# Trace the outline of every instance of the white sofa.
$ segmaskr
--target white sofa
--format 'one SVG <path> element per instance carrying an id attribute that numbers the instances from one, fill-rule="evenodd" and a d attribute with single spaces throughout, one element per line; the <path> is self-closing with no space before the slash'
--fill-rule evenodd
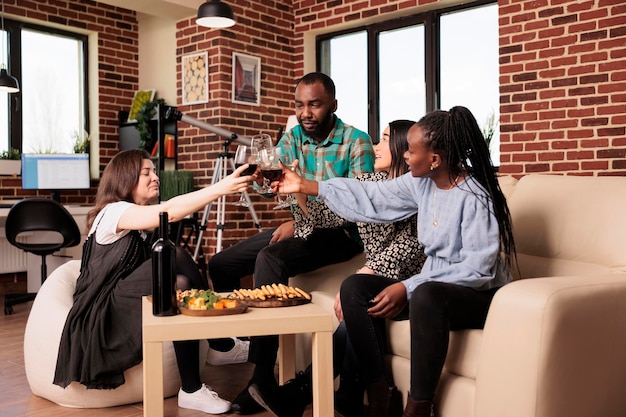
<path id="1" fill-rule="evenodd" d="M 484 330 L 453 331 L 451 336 L 448 356 L 438 389 L 436 401 L 441 417 L 626 417 L 626 177 L 588 177 L 530 174 L 517 181 L 510 177 L 501 177 L 500 183 L 506 195 L 512 215 L 520 276 L 497 293 L 488 314 Z M 342 280 L 363 264 L 363 254 L 353 260 L 292 278 L 292 284 L 312 292 L 314 301 L 331 312 L 335 294 Z M 410 346 L 408 321 L 389 323 L 388 357 L 395 381 L 405 399 L 409 388 Z M 299 369 L 309 361 L 304 343 L 299 360 Z"/>
<path id="2" fill-rule="evenodd" d="M 66 318 L 73 303 L 73 295 L 80 268 L 80 260 L 73 260 L 62 265 L 53 271 L 43 284 L 34 301 L 27 322 L 24 339 L 24 360 L 27 379 L 32 392 L 36 395 L 66 407 L 83 408 L 100 408 L 142 402 L 143 396 L 143 369 L 141 364 L 129 369 L 124 373 L 125 383 L 116 389 L 110 390 L 89 389 L 75 381 L 64 389 L 52 383 L 55 370 L 59 343 Z M 164 343 L 163 356 L 164 382 L 164 396 L 169 397 L 177 394 L 181 384 L 172 342 Z M 200 363 L 204 364 L 207 349 L 201 349 Z"/>

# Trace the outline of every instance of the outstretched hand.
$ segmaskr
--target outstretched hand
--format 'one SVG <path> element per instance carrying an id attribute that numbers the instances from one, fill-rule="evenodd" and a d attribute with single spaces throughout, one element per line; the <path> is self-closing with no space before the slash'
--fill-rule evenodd
<path id="1" fill-rule="evenodd" d="M 403 283 L 397 282 L 385 288 L 371 300 L 371 307 L 366 311 L 373 317 L 388 318 L 392 318 L 398 315 L 407 304 L 407 299 L 406 288 Z"/>
<path id="2" fill-rule="evenodd" d="M 215 184 L 216 187 L 218 187 L 219 193 L 225 195 L 230 194 L 241 193 L 246 191 L 249 182 L 253 180 L 253 176 L 251 175 L 241 176 L 242 172 L 248 168 L 249 164 L 245 164 L 239 167 L 232 173 Z"/>
<path id="3" fill-rule="evenodd" d="M 294 160 L 291 168 L 287 167 L 280 162 L 279 161 L 279 165 L 284 173 L 280 182 L 275 182 L 271 184 L 274 193 L 288 194 L 297 193 L 301 191 L 301 184 L 303 179 L 297 172 L 297 168 L 299 164 L 298 159 Z"/>

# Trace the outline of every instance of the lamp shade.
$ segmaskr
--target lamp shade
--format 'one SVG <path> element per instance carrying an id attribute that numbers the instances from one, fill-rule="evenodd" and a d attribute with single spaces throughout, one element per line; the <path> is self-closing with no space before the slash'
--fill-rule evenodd
<path id="1" fill-rule="evenodd" d="M 229 5 L 218 0 L 212 0 L 204 2 L 200 7 L 199 6 L 196 23 L 201 26 L 212 28 L 225 28 L 233 26 L 235 22 L 233 11 Z"/>
<path id="2" fill-rule="evenodd" d="M 5 69 L 3 65 L 0 69 L 0 92 L 15 93 L 19 92 L 19 84 L 16 78 L 9 75 L 6 69 Z"/>

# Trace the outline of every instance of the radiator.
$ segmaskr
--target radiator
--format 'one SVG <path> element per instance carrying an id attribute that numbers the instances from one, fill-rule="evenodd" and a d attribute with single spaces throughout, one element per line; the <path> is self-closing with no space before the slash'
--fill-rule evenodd
<path id="1" fill-rule="evenodd" d="M 4 228 L 0 228 L 0 274 L 19 272 L 23 272 L 27 271 L 27 253 L 24 251 L 13 246 L 7 241 Z"/>

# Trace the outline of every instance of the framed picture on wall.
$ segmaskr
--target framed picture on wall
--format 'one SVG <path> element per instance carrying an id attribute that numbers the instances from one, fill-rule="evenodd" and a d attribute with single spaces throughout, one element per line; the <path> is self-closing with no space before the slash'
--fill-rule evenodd
<path id="1" fill-rule="evenodd" d="M 132 102 L 128 117 L 128 122 L 136 122 L 136 119 L 139 112 L 146 103 L 151 101 L 154 99 L 156 90 L 152 89 L 142 90 L 136 91 Z"/>
<path id="2" fill-rule="evenodd" d="M 209 98 L 208 79 L 208 55 L 207 51 L 183 56 L 181 61 L 182 83 L 182 101 L 184 105 L 207 103 Z"/>
<path id="3" fill-rule="evenodd" d="M 260 58 L 235 52 L 233 53 L 232 72 L 233 87 L 232 92 L 232 102 L 236 103 L 256 105 L 260 105 L 260 90 L 261 68 L 261 62 Z"/>

